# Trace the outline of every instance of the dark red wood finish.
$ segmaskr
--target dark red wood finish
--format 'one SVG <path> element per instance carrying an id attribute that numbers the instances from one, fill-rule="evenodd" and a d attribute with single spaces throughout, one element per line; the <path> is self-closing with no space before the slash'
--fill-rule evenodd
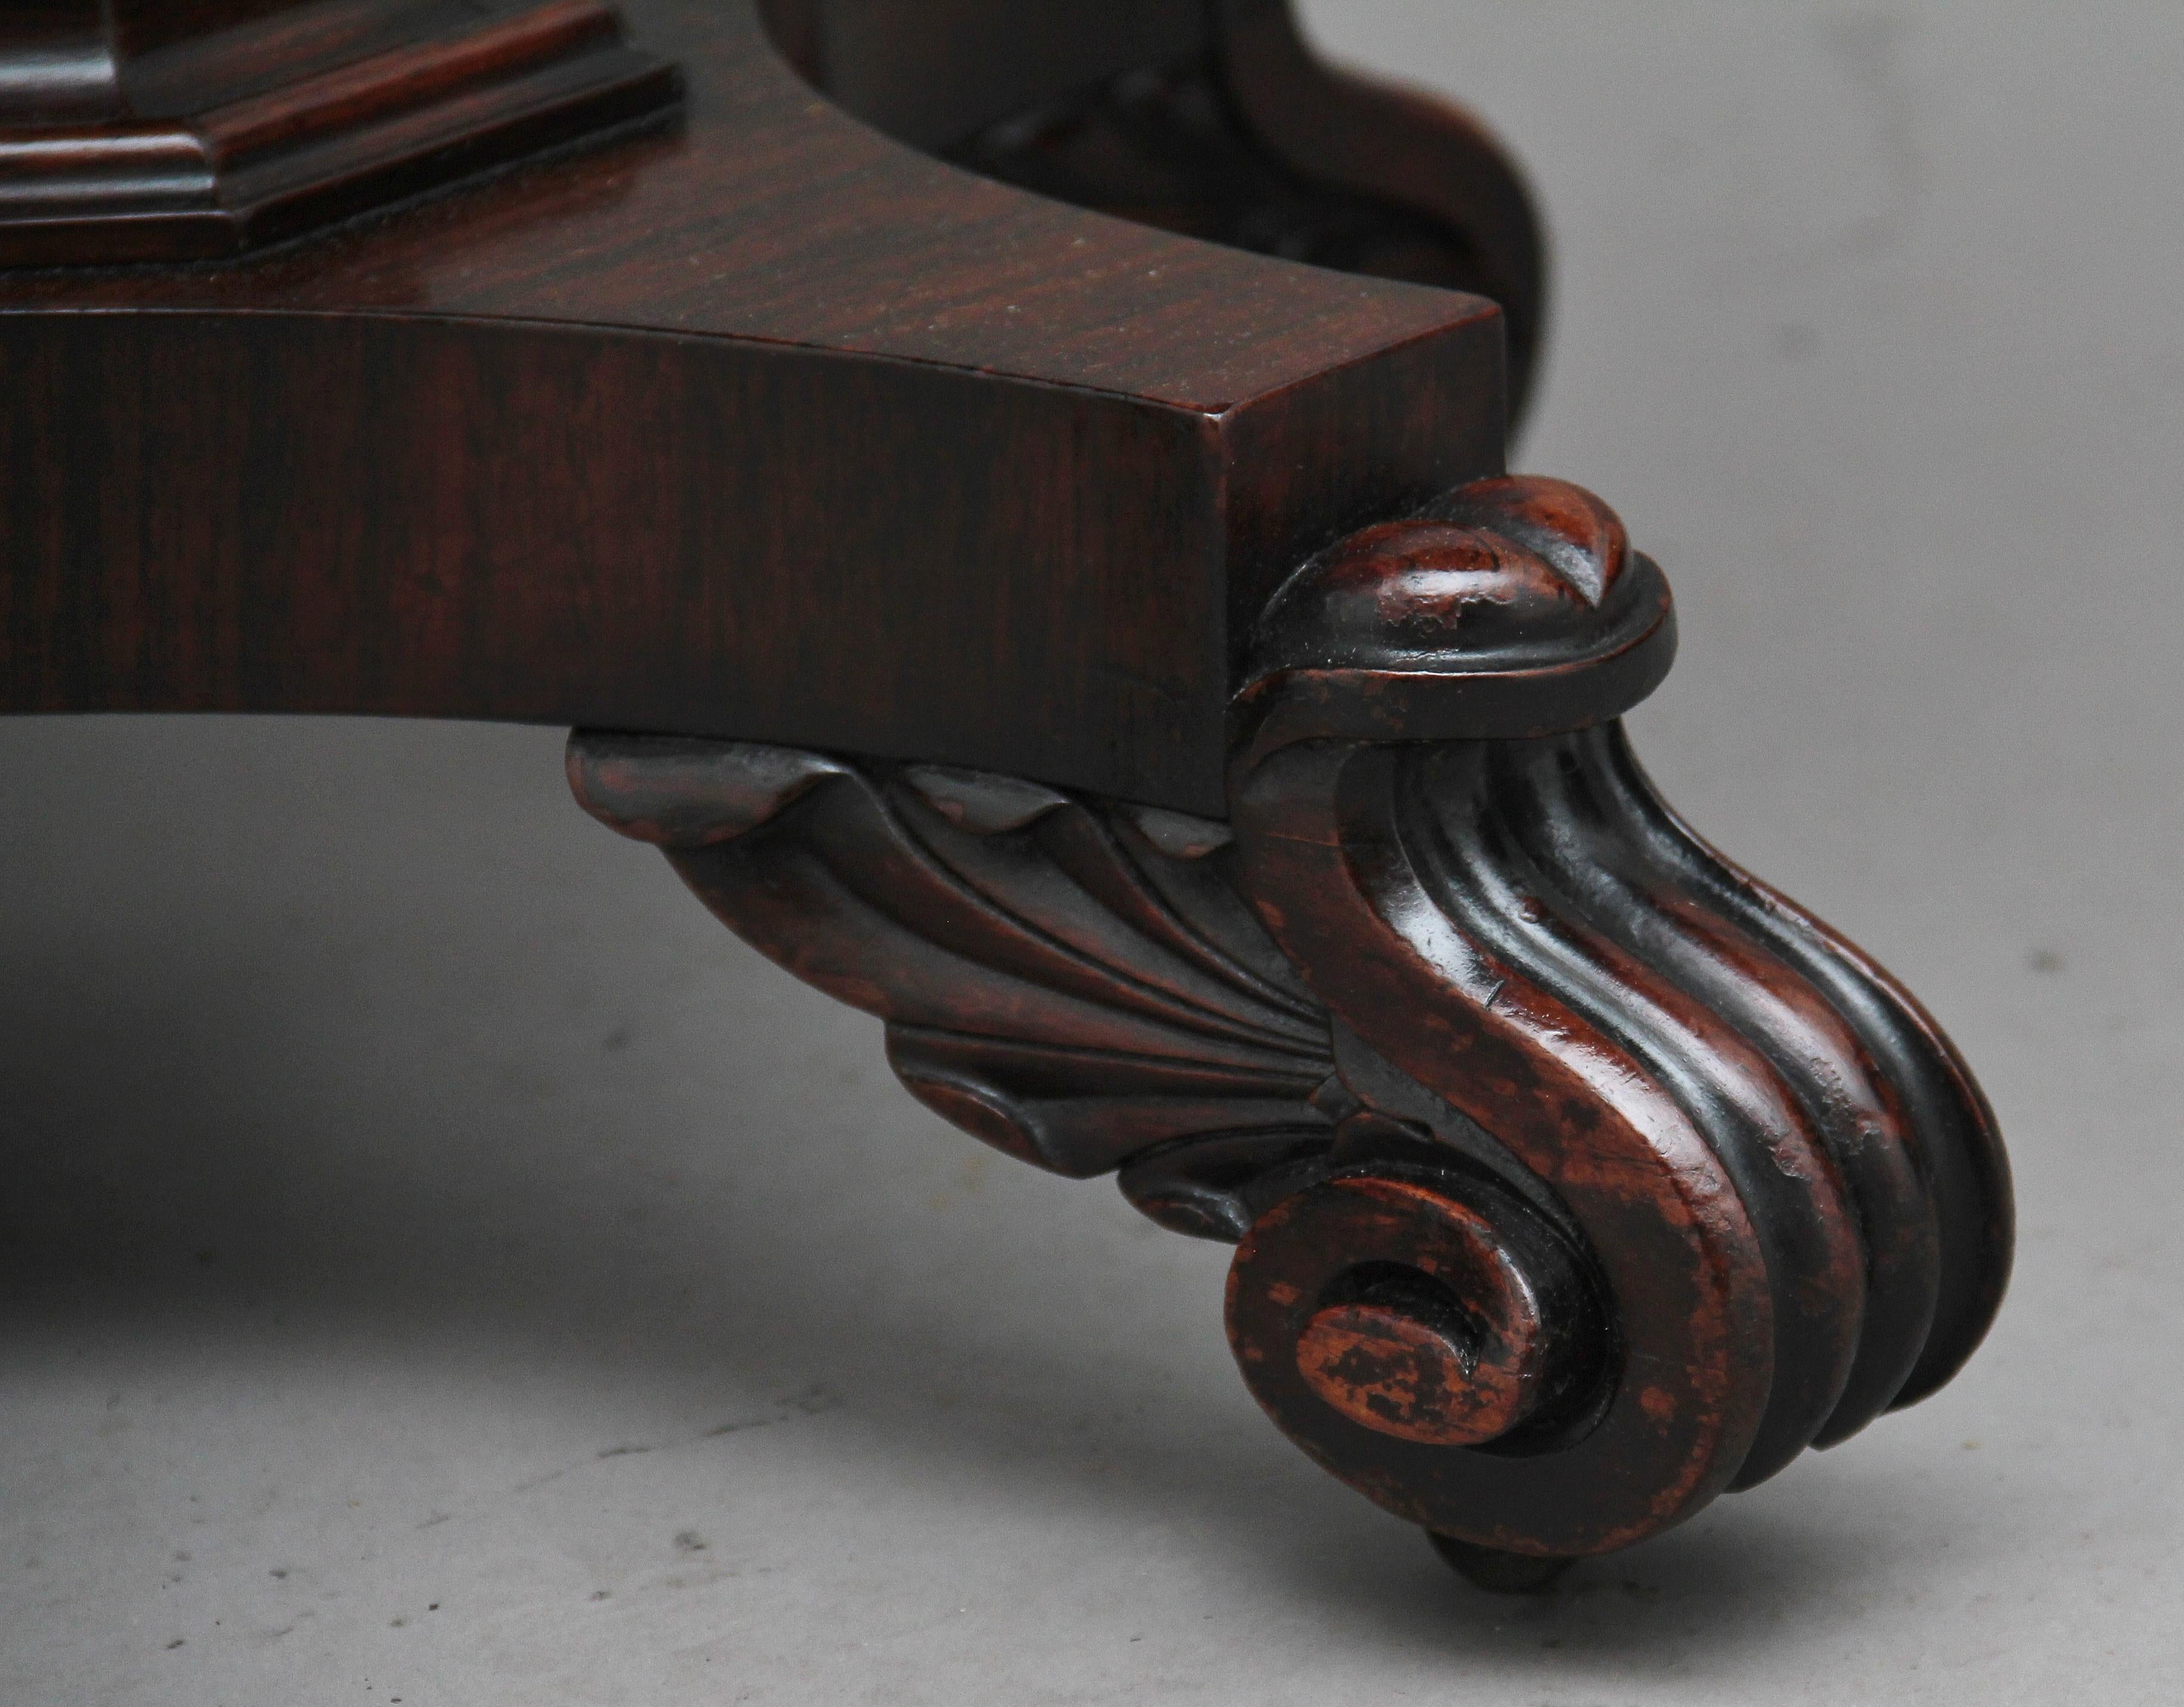
<path id="1" fill-rule="evenodd" d="M 0 266 L 176 260 L 225 256 L 627 125 L 671 120 L 680 100 L 673 68 L 627 45 L 613 8 L 596 0 L 435 0 L 403 5 L 343 0 L 277 6 L 267 0 L 37 0 L 0 19 Z"/>
<path id="2" fill-rule="evenodd" d="M 1500 1581 L 1499 1552 L 1566 1559 L 1637 1542 L 1946 1382 L 1986 1332 L 2009 1270 L 2012 1199 L 1992 1116 L 1951 1046 L 1914 1001 L 1840 937 L 1721 860 L 1663 807 L 1630 755 L 1616 718 L 1664 672 L 1674 637 L 1666 582 L 1596 499 L 1557 481 L 1500 477 L 1468 483 L 1410 521 L 1370 526 L 1299 570 L 1263 619 L 1237 712 L 1227 822 L 1184 817 L 977 772 L 860 763 L 777 747 L 579 733 L 570 752 L 577 798 L 615 828 L 659 845 L 716 915 L 799 976 L 887 1019 L 890 1063 L 927 1104 L 1013 1155 L 1072 1175 L 1118 1169 L 1131 1201 L 1176 1230 L 1240 1240 L 1228 1290 L 1228 1330 L 1245 1381 L 1276 1422 L 1323 1466 Z"/>
<path id="3" fill-rule="evenodd" d="M 931 0 L 643 0 L 628 53 L 682 68 L 688 124 L 471 184 L 289 247 L 215 267 L 0 273 L 0 710 L 264 709 L 572 722 L 571 785 L 597 816 L 658 845 L 717 915 L 800 976 L 887 1019 L 890 1063 L 928 1106 L 1013 1154 L 1073 1176 L 1117 1170 L 1129 1200 L 1170 1228 L 1234 1241 L 1228 1328 L 1247 1384 L 1305 1451 L 1499 1587 L 1536 1585 L 1552 1560 L 1638 1541 L 1947 1380 L 1992 1320 L 2009 1265 L 2008 1170 L 1980 1093 L 1931 1020 L 1854 948 L 1713 854 L 1652 794 L 1616 721 L 1669 667 L 1675 631 L 1666 581 L 1597 499 L 1558 482 L 1504 476 L 1506 329 L 1520 394 L 1538 336 L 1545 271 L 1528 201 L 1507 161 L 1459 115 L 1319 67 L 1278 0 L 1119 0 L 1112 9 Z M 231 1 L 0 20 L 0 110 L 23 127 L 103 123 L 153 85 L 270 103 L 231 134 L 281 140 L 316 109 L 243 86 L 341 36 L 354 59 L 447 44 L 476 7 Z M 496 7 L 479 28 L 602 42 L 597 7 Z M 332 103 L 369 117 L 389 88 L 465 87 L 443 52 Z"/>
<path id="4" fill-rule="evenodd" d="M 1044 201 L 911 152 L 811 95 L 742 0 L 659 0 L 625 8 L 639 45 L 685 70 L 687 128 L 453 193 L 340 234 L 213 270 L 0 275 L 0 709 L 337 711 L 521 719 L 739 737 L 969 764 L 1210 814 L 1223 810 L 1223 720 L 1250 624 L 1290 566 L 1346 531 L 1500 465 L 1505 408 L 1498 320 L 1479 299 L 1234 253 Z"/>
<path id="5" fill-rule="evenodd" d="M 994 5 L 991 0 L 765 0 L 775 38 L 802 74 L 854 114 L 909 145 L 1055 197 L 1184 234 L 1354 273 L 1432 284 L 1490 297 L 1504 309 L 1512 415 L 1520 415 L 1529 393 L 1546 308 L 1543 237 L 1518 170 L 1490 136 L 1454 108 L 1334 69 L 1306 51 L 1285 0 L 1115 0 L 1100 6 Z"/>

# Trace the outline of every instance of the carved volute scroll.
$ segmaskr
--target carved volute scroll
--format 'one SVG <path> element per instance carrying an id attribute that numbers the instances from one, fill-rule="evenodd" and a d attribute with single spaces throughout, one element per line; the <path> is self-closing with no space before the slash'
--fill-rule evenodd
<path id="1" fill-rule="evenodd" d="M 1230 1326 L 1256 1393 L 1306 1451 L 1390 1508 L 1463 1540 L 1539 1554 L 1589 1553 L 1637 1539 L 1937 1386 L 1963 1362 L 1989 1323 L 2007 1273 L 2011 1220 L 2006 1167 L 1986 1107 L 1951 1047 L 1910 998 L 1847 942 L 1698 842 L 1653 794 L 1614 719 L 1667 667 L 1666 587 L 1594 499 L 1554 481 L 1479 481 L 1417 521 L 1367 531 L 1301 571 L 1269 611 L 1255 678 L 1245 687 L 1233 802 L 1244 882 L 1287 954 L 1357 1040 L 1337 1058 L 1354 1093 L 1523 1191 L 1583 1255 L 1607 1315 L 1571 1330 L 1608 1339 L 1602 1387 L 1559 1399 L 1563 1426 L 1462 1452 L 1362 1426 L 1314 1393 L 1290 1348 L 1310 1326 L 1293 1274 L 1289 1205 L 1264 1218 L 1238 1255 Z M 1458 1206 L 1478 1200 L 1461 1180 L 1440 1193 Z"/>
<path id="2" fill-rule="evenodd" d="M 1234 1243 L 1226 1319 L 1243 1378 L 1276 1423 L 1326 1468 L 1493 1578 L 1640 1540 L 1947 1381 L 1991 1321 L 2009 1264 L 2008 1170 L 1981 1094 L 1932 1021 L 1858 950 L 1706 848 L 1653 794 L 1616 720 L 1663 679 L 1675 645 L 1668 584 L 1599 501 L 1559 482 L 1495 475 L 1539 328 L 1545 261 L 1521 180 L 1462 115 L 1317 65 L 1282 0 L 1137 0 L 1117 8 L 986 0 L 45 0 L 0 15 L 0 710 L 263 710 L 504 718 L 644 731 L 571 736 L 571 782 L 590 811 L 664 851 L 717 915 L 788 970 L 886 1020 L 890 1063 L 924 1104 L 1006 1152 L 1075 1176 L 1108 1172 L 1161 1225 Z M 369 209 L 341 237 L 247 253 Z M 574 148 L 677 116 L 677 134 Z"/>
<path id="3" fill-rule="evenodd" d="M 773 747 L 579 733 L 571 744 L 571 784 L 596 815 L 666 849 L 687 881 L 732 926 L 800 976 L 887 1019 L 894 1069 L 928 1105 L 1011 1154 L 1072 1175 L 1118 1169 L 1130 1199 L 1166 1226 L 1240 1242 L 1228 1285 L 1228 1329 L 1246 1382 L 1279 1426 L 1327 1469 L 1474 1562 L 1507 1553 L 1563 1559 L 1630 1544 L 1935 1389 L 1970 1355 L 1998 1305 L 2011 1244 L 2008 1171 L 1986 1105 L 1948 1043 L 1913 1000 L 1852 946 L 1696 839 L 1652 792 L 1615 720 L 1666 672 L 1674 642 L 1667 583 L 1599 501 L 1558 481 L 1477 481 L 1412 519 L 1364 529 L 1301 568 L 1269 606 L 1234 712 L 1231 820 L 1223 824 L 973 773 L 832 758 Z"/>

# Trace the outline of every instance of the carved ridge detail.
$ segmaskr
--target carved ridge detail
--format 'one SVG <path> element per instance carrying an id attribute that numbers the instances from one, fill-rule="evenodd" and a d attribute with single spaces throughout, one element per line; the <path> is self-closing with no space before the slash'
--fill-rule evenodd
<path id="1" fill-rule="evenodd" d="M 1680 1521 L 1722 1488 L 1749 1486 L 1947 1379 L 1985 1332 L 2008 1270 L 2008 1170 L 1986 1105 L 1947 1041 L 1903 992 L 1841 938 L 1731 867 L 1691 834 L 1650 789 L 1614 720 L 1657 663 L 1633 673 L 1629 609 L 1667 591 L 1590 498 L 1556 481 L 1479 481 L 1416 522 L 1367 531 L 1298 574 L 1268 614 L 1231 791 L 1244 880 L 1285 952 L 1381 1067 L 1373 1079 L 1342 1058 L 1346 1080 L 1366 1104 L 1421 1121 L 1436 1142 L 1477 1154 L 1480 1131 L 1563 1209 L 1610 1298 L 1618 1375 L 1589 1423 L 1548 1454 L 1500 1458 L 1376 1435 L 1303 1394 L 1281 1341 L 1298 1323 L 1251 1304 L 1251 1273 L 1269 1261 L 1246 1245 L 1230 1315 L 1247 1377 L 1274 1418 L 1321 1462 L 1389 1507 L 1465 1541 L 1546 1555 L 1602 1551 Z M 1425 742 L 1372 737 L 1390 698 Z"/>
<path id="2" fill-rule="evenodd" d="M 1223 871 L 1233 857 L 1227 826 L 1162 810 L 1095 802 L 1014 780 L 933 766 L 862 765 L 764 745 L 581 735 L 571 742 L 571 782 L 581 801 L 617 829 L 662 845 L 684 881 L 739 935 L 805 980 L 889 1021 L 889 1061 L 911 1092 L 948 1119 L 1019 1158 L 1076 1176 L 1112 1170 L 1137 1153 L 1184 1137 L 1250 1129 L 1329 1129 L 1312 1098 L 1334 1072 L 1325 1012 L 1289 970 Z"/>
<path id="3" fill-rule="evenodd" d="M 1991 1115 L 1955 1052 L 1918 1005 L 1855 948 L 1708 849 L 1652 791 L 1616 719 L 1665 671 L 1674 639 L 1666 581 L 1596 498 L 1555 481 L 1502 478 L 1468 486 L 1411 520 L 1364 530 L 1301 570 L 1271 604 L 1236 709 L 1228 824 L 943 767 L 852 761 L 773 747 L 578 733 L 570 775 L 582 803 L 616 828 L 659 844 L 713 911 L 789 970 L 887 1020 L 890 1064 L 929 1107 L 1009 1152 L 1070 1175 L 1121 1169 L 1125 1193 L 1165 1226 L 1238 1242 L 1226 1309 L 1245 1380 L 1276 1423 L 1330 1472 L 1453 1544 L 1561 1558 L 1628 1545 L 1934 1389 L 1963 1363 L 1993 1316 L 2009 1266 L 2009 1180 Z"/>

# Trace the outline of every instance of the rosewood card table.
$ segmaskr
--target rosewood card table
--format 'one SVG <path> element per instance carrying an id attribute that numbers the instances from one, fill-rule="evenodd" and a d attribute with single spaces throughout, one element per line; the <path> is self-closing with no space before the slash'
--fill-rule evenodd
<path id="1" fill-rule="evenodd" d="M 1950 1043 L 1902 987 L 1838 934 L 1713 853 L 1653 792 L 1618 722 L 1668 671 L 1675 639 L 1668 582 L 1597 498 L 1504 466 L 1543 329 L 1543 248 L 1525 190 L 1496 145 L 1459 111 L 1318 64 L 1279 0 L 35 0 L 0 8 L 0 709 L 265 711 L 516 720 L 570 725 L 569 780 L 585 809 L 664 853 L 718 917 L 794 974 L 886 1020 L 889 1062 L 913 1096 L 1010 1155 L 1075 1176 L 1114 1172 L 1131 1204 L 1177 1232 L 1234 1242 L 1226 1321 L 1243 1379 L 1276 1424 L 1334 1476 L 1422 1527 L 1475 1581 L 1515 1588 L 1657 1532 L 1947 1382 L 1986 1331 L 2010 1262 L 2008 1174 L 1986 1104 Z"/>

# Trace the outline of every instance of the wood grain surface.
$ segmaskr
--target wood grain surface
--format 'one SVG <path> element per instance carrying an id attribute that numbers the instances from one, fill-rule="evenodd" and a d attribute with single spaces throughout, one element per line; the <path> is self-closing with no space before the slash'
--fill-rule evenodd
<path id="1" fill-rule="evenodd" d="M 773 47 L 750 4 L 651 0 L 626 8 L 634 42 L 683 70 L 686 128 L 508 175 L 304 243 L 216 268 L 0 273 L 0 704 L 9 709 L 269 709 L 509 718 L 768 739 L 980 765 L 1209 814 L 1223 810 L 1223 718 L 1247 626 L 1294 566 L 1342 533 L 1500 465 L 1506 409 L 1499 316 L 1479 298 L 1238 253 L 1030 196 L 908 149 L 816 94 Z"/>
<path id="2" fill-rule="evenodd" d="M 510 0 L 392 5 L 362 0 L 242 4 L 216 0 L 40 0 L 0 19 L 0 267 L 178 261 L 231 255 L 635 123 L 671 121 L 679 104 L 679 81 L 671 65 L 627 46 L 614 10 L 600 0 Z"/>

